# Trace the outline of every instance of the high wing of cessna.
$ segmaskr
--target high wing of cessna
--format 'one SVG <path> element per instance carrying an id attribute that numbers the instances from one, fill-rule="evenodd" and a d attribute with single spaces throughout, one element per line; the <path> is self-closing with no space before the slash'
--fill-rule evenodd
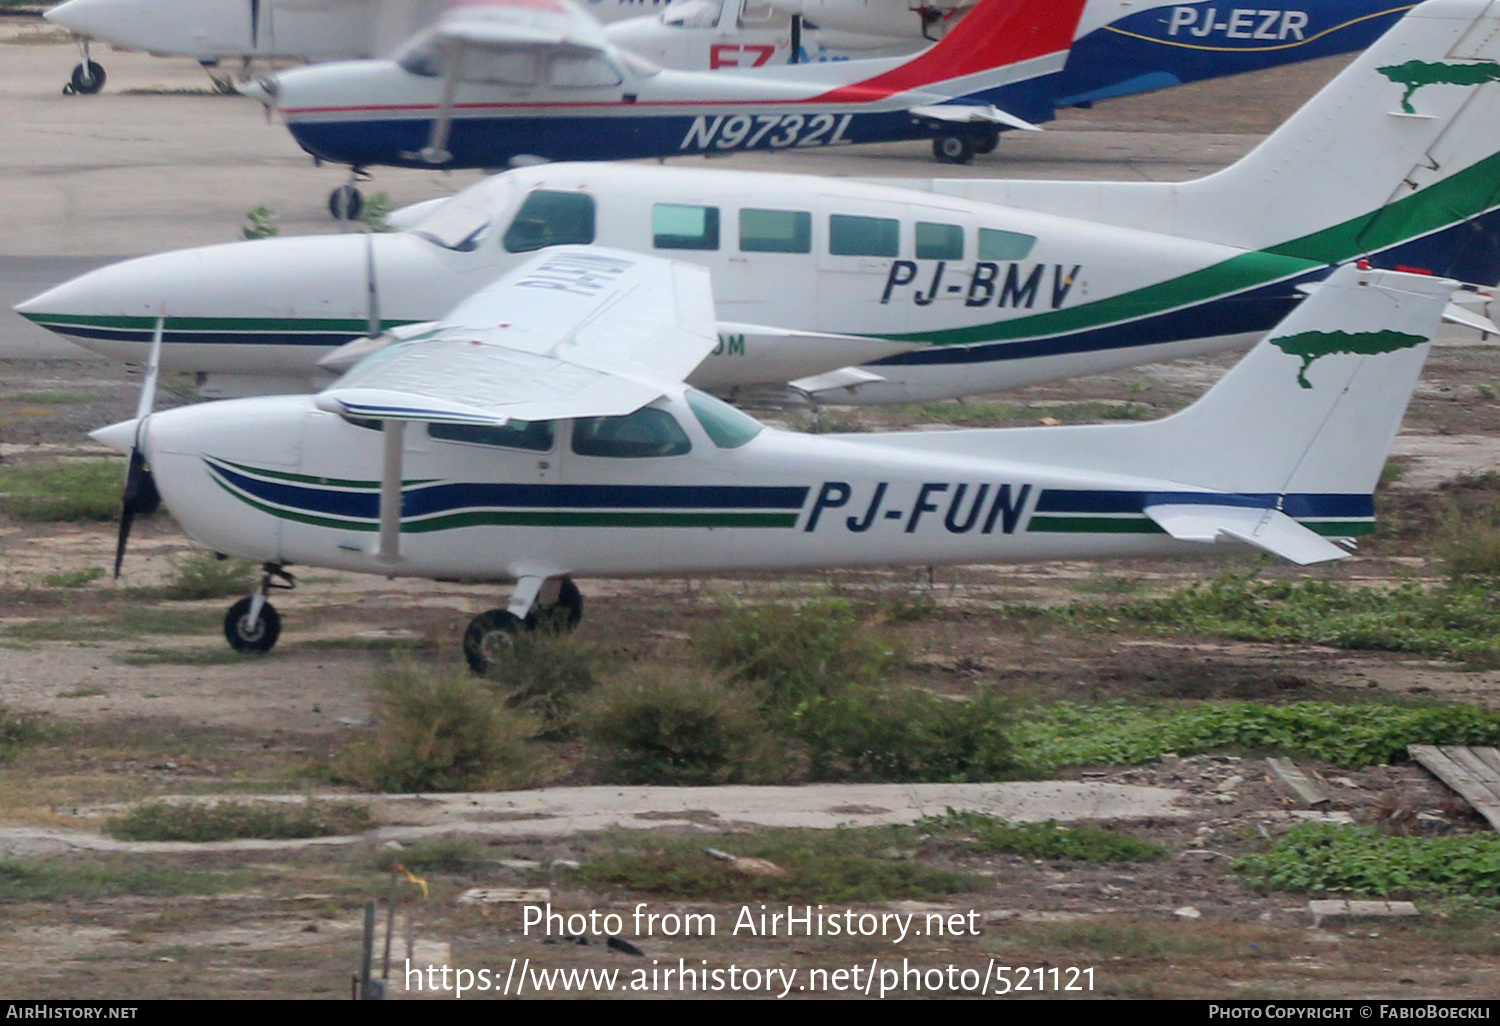
<path id="1" fill-rule="evenodd" d="M 412 228 L 390 234 L 276 238 L 154 255 L 96 270 L 29 300 L 16 309 L 34 322 L 112 358 L 144 364 L 158 313 L 165 309 L 163 367 L 202 373 L 209 395 L 306 390 L 328 382 L 317 362 L 377 326 L 394 329 L 437 319 L 484 285 L 550 244 L 595 243 L 697 263 L 712 272 L 722 343 L 694 374 L 694 383 L 726 395 L 739 385 L 798 382 L 820 402 L 919 402 L 1252 345 L 1337 265 L 1362 259 L 1383 267 L 1419 268 L 1484 286 L 1500 282 L 1500 7 L 1483 0 L 1432 0 L 1412 12 L 1253 152 L 1221 173 L 1186 183 L 933 181 L 918 189 L 800 176 L 599 164 L 555 164 L 507 171 L 409 216 Z M 1483 329 L 1486 322 L 1470 309 L 1452 307 L 1453 318 Z M 851 356 L 858 339 L 896 351 Z"/>
<path id="2" fill-rule="evenodd" d="M 518 582 L 507 607 L 477 615 L 464 636 L 466 656 L 481 673 L 503 651 L 507 634 L 545 618 L 571 625 L 582 615 L 582 596 L 572 577 L 677 574 L 742 570 L 1083 558 L 1261 549 L 1303 565 L 1348 555 L 1333 541 L 1373 529 L 1372 493 L 1455 281 L 1344 266 L 1193 406 L 1164 420 L 1142 424 L 833 436 L 776 431 L 681 381 L 718 343 L 709 277 L 701 268 L 614 250 L 578 247 L 543 253 L 460 307 L 427 335 L 375 353 L 317 396 L 267 397 L 191 405 L 117 424 L 93 436 L 147 462 L 161 497 L 186 533 L 211 549 L 264 563 L 263 584 L 225 615 L 225 636 L 237 650 L 269 651 L 280 633 L 280 616 L 265 600 L 270 587 L 291 585 L 290 564 L 401 576 Z"/>
<path id="3" fill-rule="evenodd" d="M 541 160 L 604 160 L 928 138 L 943 159 L 967 160 L 977 148 L 992 147 L 1000 127 L 1035 129 L 1032 119 L 1051 116 L 1050 81 L 1065 63 L 1085 0 L 983 0 L 940 41 L 915 56 L 708 72 L 667 71 L 610 43 L 601 26 L 569 0 L 472 0 L 455 6 L 386 59 L 329 63 L 286 71 L 241 89 L 277 107 L 300 146 L 319 159 L 360 169 L 376 165 L 445 168 L 500 168 Z"/>
<path id="4" fill-rule="evenodd" d="M 64 92 L 95 94 L 106 84 L 106 70 L 90 57 L 91 40 L 162 56 L 186 56 L 212 70 L 225 60 L 239 60 L 246 69 L 252 60 L 293 60 L 310 61 L 376 57 L 387 53 L 412 34 L 436 20 L 448 4 L 448 0 L 68 0 L 44 12 L 45 19 L 71 30 L 80 40 L 81 60 Z M 589 10 L 602 22 L 635 18 L 667 5 L 665 0 L 589 0 Z M 214 77 L 228 86 L 230 79 Z"/>

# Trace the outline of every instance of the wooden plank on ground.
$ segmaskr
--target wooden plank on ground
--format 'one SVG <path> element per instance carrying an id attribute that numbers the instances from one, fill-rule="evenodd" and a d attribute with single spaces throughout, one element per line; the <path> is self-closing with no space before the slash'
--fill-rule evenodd
<path id="1" fill-rule="evenodd" d="M 1440 747 L 1428 745 L 1409 745 L 1408 750 L 1410 755 L 1467 801 L 1477 811 L 1486 818 L 1494 829 L 1500 832 L 1500 790 L 1493 790 L 1486 778 L 1489 774 L 1484 762 L 1459 746 Z M 1477 764 L 1485 773 L 1479 776 L 1469 768 Z"/>
<path id="2" fill-rule="evenodd" d="M 1267 762 L 1272 772 L 1295 792 L 1307 805 L 1316 805 L 1328 803 L 1330 799 L 1328 795 L 1323 794 L 1314 781 L 1290 759 L 1278 758 L 1268 758 Z"/>
<path id="3" fill-rule="evenodd" d="M 1487 765 L 1498 773 L 1500 773 L 1500 749 L 1492 747 L 1474 747 L 1470 750 Z"/>

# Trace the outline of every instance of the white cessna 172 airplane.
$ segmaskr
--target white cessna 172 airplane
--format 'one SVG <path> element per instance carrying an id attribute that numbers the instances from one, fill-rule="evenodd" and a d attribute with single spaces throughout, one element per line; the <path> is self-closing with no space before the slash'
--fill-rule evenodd
<path id="1" fill-rule="evenodd" d="M 158 312 L 165 308 L 163 367 L 200 372 L 208 395 L 310 390 L 331 381 L 317 361 L 370 332 L 369 282 L 378 284 L 378 326 L 390 328 L 437 320 L 472 293 L 548 245 L 594 243 L 697 263 L 711 271 L 722 329 L 721 348 L 700 370 L 699 384 L 727 394 L 735 386 L 819 375 L 842 359 L 853 336 L 903 347 L 878 362 L 799 384 L 819 401 L 837 403 L 917 401 L 963 395 L 1253 344 L 1302 298 L 1301 287 L 1356 259 L 1493 286 L 1500 276 L 1500 81 L 1483 80 L 1500 56 L 1500 7 L 1481 0 L 1431 0 L 1410 14 L 1254 151 L 1223 172 L 1186 183 L 912 181 L 904 188 L 814 177 L 598 164 L 546 165 L 507 172 L 409 214 L 411 229 L 384 235 L 278 238 L 158 254 L 99 269 L 30 299 L 16 308 L 29 319 L 100 353 L 132 364 L 145 362 Z M 1486 321 L 1455 308 L 1454 317 L 1484 330 Z M 790 363 L 799 338 L 811 352 Z M 756 324 L 792 334 L 755 333 Z"/>
<path id="2" fill-rule="evenodd" d="M 438 18 L 451 0 L 67 0 L 43 13 L 47 20 L 71 30 L 79 39 L 82 58 L 64 92 L 95 94 L 106 84 L 106 70 L 90 57 L 91 40 L 162 56 L 185 56 L 199 61 L 212 74 L 222 61 L 240 60 L 243 72 L 255 59 L 312 61 L 378 57 Z M 601 23 L 636 18 L 666 6 L 666 0 L 589 0 L 589 9 Z M 231 80 L 214 76 L 227 88 Z"/>
<path id="3" fill-rule="evenodd" d="M 965 563 L 1201 552 L 1220 541 L 1259 548 L 1303 565 L 1348 555 L 1331 541 L 1373 529 L 1372 493 L 1455 281 L 1347 266 L 1336 272 L 1194 406 L 1157 423 L 817 437 L 775 430 L 681 382 L 718 343 L 709 277 L 701 268 L 603 248 L 564 247 L 539 255 L 454 311 L 426 336 L 375 353 L 317 396 L 263 397 L 181 407 L 101 429 L 93 437 L 144 460 L 167 507 L 189 536 L 219 552 L 264 562 L 263 583 L 225 615 L 225 636 L 237 650 L 268 651 L 278 639 L 281 618 L 265 599 L 294 563 L 386 575 L 518 582 L 508 606 L 475 616 L 463 640 L 470 664 L 482 673 L 503 649 L 505 636 L 545 614 L 570 625 L 581 616 L 583 598 L 571 578 L 916 563 Z"/>

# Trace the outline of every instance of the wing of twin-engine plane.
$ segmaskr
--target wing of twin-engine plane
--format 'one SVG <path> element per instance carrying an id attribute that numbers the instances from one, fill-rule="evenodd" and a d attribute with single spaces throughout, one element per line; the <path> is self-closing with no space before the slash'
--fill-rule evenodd
<path id="1" fill-rule="evenodd" d="M 667 386 L 683 381 L 719 343 L 709 274 L 704 268 L 598 247 L 560 247 L 548 251 L 465 300 L 428 334 L 386 347 L 365 359 L 317 397 L 318 407 L 331 412 L 379 420 L 486 424 L 629 414 L 661 396 Z"/>

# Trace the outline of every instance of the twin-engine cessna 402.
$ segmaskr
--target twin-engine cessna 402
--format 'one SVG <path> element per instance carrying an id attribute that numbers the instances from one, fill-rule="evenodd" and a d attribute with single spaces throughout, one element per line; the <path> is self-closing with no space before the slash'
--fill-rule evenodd
<path id="1" fill-rule="evenodd" d="M 583 612 L 574 576 L 686 574 L 738 570 L 1085 558 L 1259 548 L 1303 565 L 1348 554 L 1333 542 L 1373 528 L 1372 493 L 1455 281 L 1427 276 L 1341 267 L 1194 406 L 1163 420 L 1145 424 L 832 436 L 774 430 L 682 381 L 719 343 L 708 274 L 698 267 L 597 247 L 565 247 L 543 253 L 462 304 L 426 335 L 375 352 L 322 394 L 208 402 L 151 415 L 148 392 L 138 418 L 94 433 L 129 454 L 138 489 L 149 472 L 174 518 L 190 536 L 214 550 L 264 563 L 262 585 L 226 613 L 225 636 L 237 650 L 269 651 L 280 633 L 280 618 L 265 597 L 293 563 L 396 576 L 517 581 L 508 606 L 475 616 L 463 640 L 471 666 L 482 673 L 504 652 L 510 634 L 543 618 L 571 625 Z"/>
<path id="2" fill-rule="evenodd" d="M 1488 287 L 1500 280 L 1500 84 L 1490 72 L 1500 54 L 1500 18 L 1483 0 L 1431 0 L 1411 13 L 1250 154 L 1223 172 L 1185 183 L 936 180 L 887 185 L 803 176 L 595 164 L 555 164 L 509 171 L 397 218 L 409 228 L 389 234 L 275 238 L 150 256 L 99 269 L 20 304 L 24 317 L 122 362 L 143 363 L 163 310 L 163 367 L 201 373 L 207 394 L 228 396 L 319 388 L 333 379 L 317 365 L 337 348 L 368 335 L 420 331 L 482 287 L 550 245 L 594 243 L 698 264 L 711 272 L 721 334 L 717 350 L 693 372 L 693 384 L 732 397 L 736 388 L 793 381 L 818 402 L 920 402 L 1251 345 L 1302 299 L 1303 288 L 1348 261 L 1418 269 Z M 1487 331 L 1487 320 L 1456 306 L 1452 318 Z"/>

